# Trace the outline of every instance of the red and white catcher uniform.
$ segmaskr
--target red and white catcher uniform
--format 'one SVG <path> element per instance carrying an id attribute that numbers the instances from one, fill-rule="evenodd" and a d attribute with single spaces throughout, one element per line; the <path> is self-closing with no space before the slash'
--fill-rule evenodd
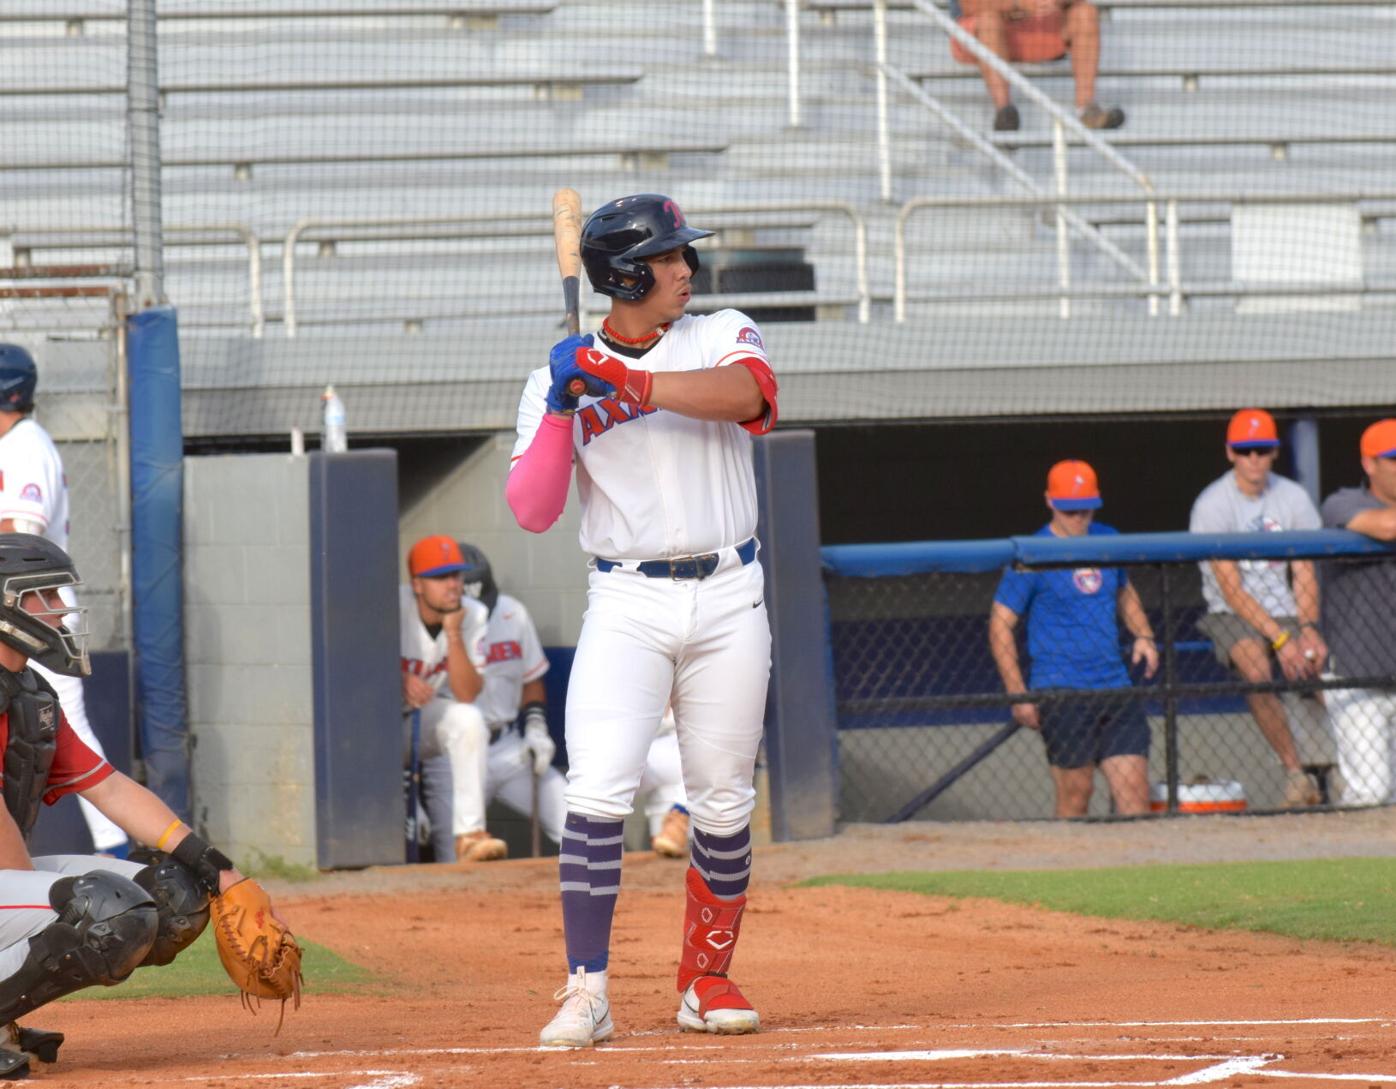
<path id="1" fill-rule="evenodd" d="M 0 520 L 12 520 L 17 528 L 42 535 L 65 551 L 69 551 L 69 497 L 66 477 L 59 452 L 45 429 L 31 417 L 24 417 L 0 438 Z M 50 684 L 57 694 L 65 717 L 82 742 L 99 756 L 105 756 L 87 717 L 82 679 L 53 672 L 34 662 L 30 666 Z M 126 834 L 91 804 L 80 797 L 79 804 L 96 850 L 105 853 L 126 843 Z M 74 606 L 77 601 L 70 587 L 60 590 L 65 602 Z"/>

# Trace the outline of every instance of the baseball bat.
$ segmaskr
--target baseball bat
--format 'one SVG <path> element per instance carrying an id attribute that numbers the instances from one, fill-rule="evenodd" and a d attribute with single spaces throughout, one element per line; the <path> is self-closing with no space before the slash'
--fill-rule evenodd
<path id="1" fill-rule="evenodd" d="M 421 719 L 421 709 L 414 708 L 411 714 L 411 736 L 407 807 L 408 807 L 407 824 L 408 841 L 406 847 L 407 863 L 416 863 L 420 861 L 420 851 L 418 821 L 421 781 L 420 747 Z"/>
<path id="2" fill-rule="evenodd" d="M 535 770 L 531 777 L 531 855 L 535 858 L 539 857 L 541 853 L 540 797 L 540 776 Z"/>
<path id="3" fill-rule="evenodd" d="M 580 236 L 582 227 L 581 200 L 577 191 L 571 188 L 563 188 L 556 191 L 552 200 L 554 242 L 558 269 L 562 282 L 565 311 L 565 323 L 569 336 L 579 333 L 579 298 L 581 265 Z M 578 377 L 569 386 L 569 392 L 576 397 L 585 392 L 585 382 Z"/>

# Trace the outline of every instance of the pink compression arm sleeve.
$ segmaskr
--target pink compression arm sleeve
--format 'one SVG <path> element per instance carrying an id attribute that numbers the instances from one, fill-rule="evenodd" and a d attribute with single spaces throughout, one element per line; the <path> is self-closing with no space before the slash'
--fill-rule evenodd
<path id="1" fill-rule="evenodd" d="M 506 484 L 505 497 L 520 526 L 529 532 L 542 533 L 555 523 L 564 510 L 571 478 L 573 417 L 551 414 L 545 415 L 529 447 L 513 466 Z"/>

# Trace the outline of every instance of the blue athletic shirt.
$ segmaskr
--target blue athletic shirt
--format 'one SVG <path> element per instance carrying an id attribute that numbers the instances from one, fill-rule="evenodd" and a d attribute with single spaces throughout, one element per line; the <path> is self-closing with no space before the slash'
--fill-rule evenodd
<path id="1" fill-rule="evenodd" d="M 1129 581 L 1123 568 L 1087 568 L 1028 571 L 1005 569 L 994 598 L 1026 621 L 1030 664 L 1029 686 L 1033 688 L 1109 688 L 1130 686 L 1131 682 L 1122 658 L 1117 613 L 1117 598 Z M 1088 535 L 1118 535 L 1114 528 L 1094 522 L 1089 526 Z M 1035 536 L 1053 536 L 1049 526 L 1043 526 Z"/>

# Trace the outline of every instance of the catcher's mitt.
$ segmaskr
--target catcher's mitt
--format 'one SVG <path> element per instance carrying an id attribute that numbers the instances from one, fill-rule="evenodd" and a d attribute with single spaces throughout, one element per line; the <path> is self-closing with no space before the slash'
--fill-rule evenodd
<path id="1" fill-rule="evenodd" d="M 292 1000 L 295 1009 L 299 1007 L 302 981 L 301 950 L 293 935 L 273 914 L 270 898 L 256 881 L 245 878 L 211 900 L 217 949 L 224 969 L 240 991 L 243 1005 L 254 1013 L 252 999 L 277 999 L 282 1003 L 277 1032 L 281 1028 L 286 1000 Z"/>

